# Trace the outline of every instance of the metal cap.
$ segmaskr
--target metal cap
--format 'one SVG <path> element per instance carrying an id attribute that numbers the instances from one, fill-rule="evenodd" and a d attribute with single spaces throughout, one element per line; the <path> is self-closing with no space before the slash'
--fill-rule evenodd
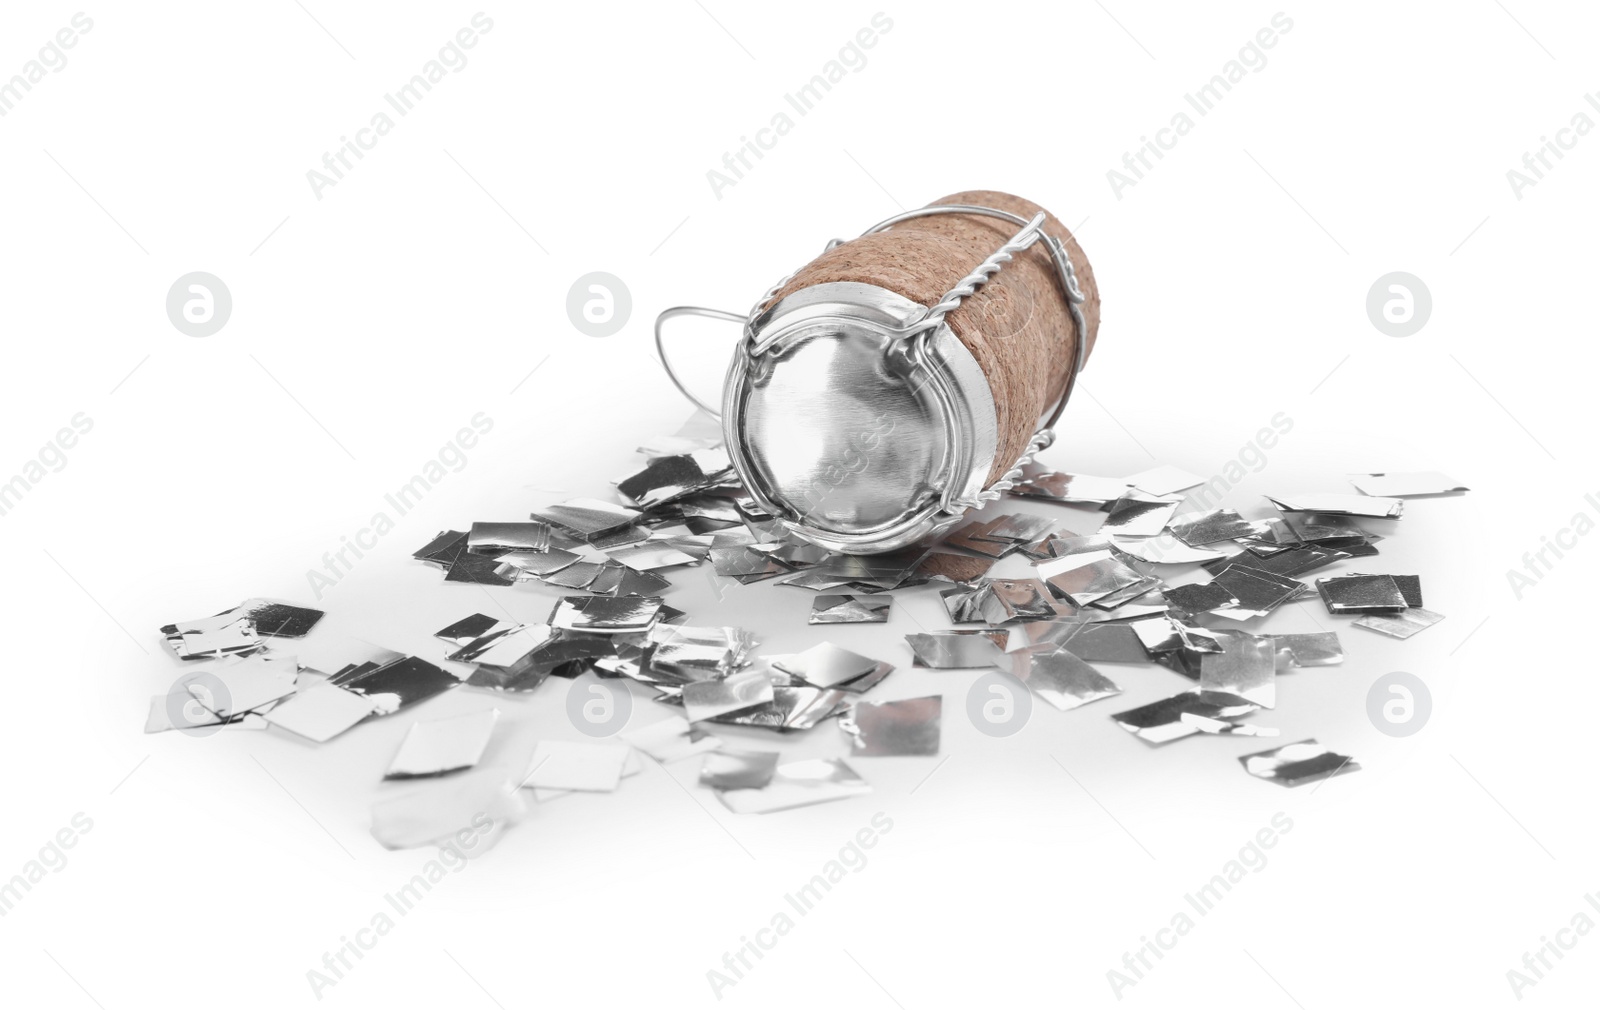
<path id="1" fill-rule="evenodd" d="M 751 321 L 749 341 L 733 357 L 725 384 L 722 417 L 729 454 L 747 490 L 795 535 L 835 551 L 874 554 L 904 546 L 952 524 L 982 491 L 998 445 L 996 410 L 987 380 L 975 358 L 943 322 L 908 338 L 905 329 L 929 313 L 926 307 L 875 285 L 839 281 L 802 288 L 776 303 Z"/>

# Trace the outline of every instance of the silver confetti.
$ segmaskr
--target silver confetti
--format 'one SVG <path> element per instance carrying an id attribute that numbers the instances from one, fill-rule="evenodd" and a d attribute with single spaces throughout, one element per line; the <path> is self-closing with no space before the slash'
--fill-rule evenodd
<path id="1" fill-rule="evenodd" d="M 813 599 L 811 612 L 808 620 L 809 624 L 884 623 L 888 620 L 893 597 L 886 595 L 850 595 L 820 594 Z"/>
<path id="2" fill-rule="evenodd" d="M 1452 478 L 1437 472 L 1351 474 L 1347 477 L 1353 485 L 1365 495 L 1394 498 L 1443 494 L 1468 491 L 1469 489 Z"/>
<path id="3" fill-rule="evenodd" d="M 1406 639 L 1445 619 L 1443 615 L 1418 607 L 1411 607 L 1399 612 L 1390 614 L 1368 614 L 1354 621 L 1354 625 L 1398 639 Z"/>
<path id="4" fill-rule="evenodd" d="M 446 718 L 416 722 L 409 729 L 385 774 L 386 779 L 412 778 L 439 775 L 466 769 L 476 765 L 488 743 L 499 714 L 498 709 L 490 709 Z"/>
<path id="5" fill-rule="evenodd" d="M 854 704 L 840 719 L 840 728 L 852 742 L 851 756 L 863 757 L 935 755 L 939 752 L 942 696 L 934 696 L 875 703 L 862 701 Z"/>
<path id="6" fill-rule="evenodd" d="M 763 789 L 770 783 L 776 771 L 780 754 L 775 751 L 724 750 L 706 755 L 701 766 L 699 778 L 700 785 L 716 789 Z"/>
<path id="7" fill-rule="evenodd" d="M 859 796 L 871 792 L 871 786 L 840 759 L 808 759 L 779 765 L 769 785 L 761 789 L 720 790 L 717 795 L 732 812 L 744 814 L 769 813 Z"/>
<path id="8" fill-rule="evenodd" d="M 908 634 L 905 639 L 915 655 L 916 665 L 937 669 L 957 669 L 982 668 L 994 665 L 1000 658 L 1002 649 L 990 635 L 945 632 Z"/>
<path id="9" fill-rule="evenodd" d="M 1308 739 L 1271 750 L 1242 756 L 1238 759 L 1249 774 L 1290 787 L 1325 779 L 1360 770 L 1360 765 L 1350 758 L 1336 753 L 1319 744 L 1315 739 Z"/>
<path id="10" fill-rule="evenodd" d="M 1265 496 L 1283 512 L 1312 512 L 1334 515 L 1397 519 L 1401 517 L 1405 502 L 1397 498 L 1377 497 L 1365 495 L 1334 493 L 1303 493 L 1287 497 Z"/>

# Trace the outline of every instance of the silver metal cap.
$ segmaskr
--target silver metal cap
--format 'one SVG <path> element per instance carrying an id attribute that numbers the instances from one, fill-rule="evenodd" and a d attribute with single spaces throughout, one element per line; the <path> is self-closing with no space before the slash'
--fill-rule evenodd
<path id="1" fill-rule="evenodd" d="M 838 282 L 805 287 L 776 303 L 752 321 L 752 339 L 733 357 L 725 384 L 722 415 L 728 451 L 747 490 L 795 535 L 830 549 L 848 553 L 878 553 L 910 544 L 955 522 L 983 489 L 998 443 L 996 412 L 988 381 L 974 357 L 944 323 L 907 340 L 902 332 L 929 309 L 884 288 L 860 283 Z"/>

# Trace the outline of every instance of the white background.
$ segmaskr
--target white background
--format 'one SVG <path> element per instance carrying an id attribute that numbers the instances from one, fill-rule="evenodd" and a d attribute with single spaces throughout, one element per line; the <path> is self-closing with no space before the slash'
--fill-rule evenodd
<path id="1" fill-rule="evenodd" d="M 7 1005 L 312 1005 L 306 972 L 373 916 L 429 853 L 383 851 L 369 835 L 369 808 L 408 716 L 373 723 L 320 748 L 274 732 L 142 736 L 146 705 L 179 674 L 155 629 L 259 595 L 313 602 L 306 577 L 480 410 L 494 431 L 323 600 L 323 628 L 438 657 L 431 631 L 476 609 L 542 618 L 555 592 L 451 585 L 407 555 L 439 530 L 609 488 L 643 439 L 675 430 L 687 414 L 648 345 L 655 312 L 688 301 L 739 310 L 834 237 L 961 188 L 1000 188 L 1038 200 L 1079 231 L 1105 297 L 1100 344 L 1047 463 L 1117 475 L 1165 462 L 1213 475 L 1278 411 L 1295 427 L 1226 502 L 1254 510 L 1263 491 L 1346 490 L 1345 472 L 1440 468 L 1473 487 L 1469 496 L 1416 501 L 1367 569 L 1418 574 L 1443 623 L 1402 644 L 1349 626 L 1310 604 L 1275 615 L 1262 631 L 1341 630 L 1348 661 L 1280 681 L 1278 709 L 1254 720 L 1355 755 L 1363 771 L 1292 792 L 1245 775 L 1234 758 L 1259 742 L 1205 738 L 1149 749 L 1106 716 L 1186 686 L 1162 668 L 1107 667 L 1126 695 L 1067 714 L 1039 705 L 1024 733 L 1003 741 L 980 735 L 963 715 L 973 672 L 898 671 L 876 695 L 945 694 L 944 759 L 860 759 L 870 797 L 766 817 L 734 817 L 694 784 L 695 762 L 646 769 L 615 793 L 547 803 L 489 854 L 439 886 L 321 1001 L 350 1006 L 715 1005 L 707 974 L 880 810 L 894 830 L 721 1001 L 746 1006 L 1113 1005 L 1107 975 L 1280 810 L 1294 821 L 1270 858 L 1131 990 L 1128 1005 L 1510 1005 L 1506 971 L 1569 921 L 1600 882 L 1590 776 L 1594 704 L 1589 541 L 1517 601 L 1504 575 L 1600 492 L 1590 447 L 1594 186 L 1600 137 L 1587 136 L 1519 201 L 1505 173 L 1586 106 L 1598 26 L 1592 12 L 1536 1 L 1286 8 L 1294 29 L 1143 181 L 1115 196 L 1106 176 L 1279 10 L 1273 5 L 929 4 L 885 8 L 893 29 L 745 178 L 716 198 L 705 177 L 879 10 L 851 3 L 505 5 L 473 50 L 344 180 L 315 198 L 305 176 L 473 17 L 473 5 L 275 0 L 251 5 L 123 3 L 86 11 L 94 27 L 0 122 L 4 383 L 0 476 L 10 477 L 80 410 L 95 427 L 1 522 L 7 697 L 0 877 L 15 873 L 78 811 L 95 826 L 0 923 L 0 972 Z M 668 599 L 703 623 L 745 624 L 774 652 L 815 642 L 800 590 L 731 586 L 719 603 L 703 571 L 685 569 Z M 1380 735 L 1365 715 L 1369 685 L 1395 669 L 1417 673 L 1433 690 L 1432 721 L 1404 741 Z M 615 337 L 584 337 L 566 317 L 567 287 L 590 270 L 611 271 L 632 289 L 633 318 Z M 217 274 L 232 289 L 233 317 L 214 337 L 183 336 L 163 311 L 168 286 L 193 269 Z M 1366 317 L 1367 288 L 1393 269 L 1417 274 L 1432 292 L 1432 318 L 1414 337 L 1385 337 Z M 541 736 L 571 738 L 560 680 L 505 708 L 497 756 L 516 764 Z M 910 666 L 902 634 L 946 622 L 932 587 L 901 595 L 888 627 L 840 629 L 829 638 Z M 44 1 L 0 13 L 0 78 L 17 72 L 79 8 Z M 1600 980 L 1600 938 L 1588 936 L 1523 998 L 1572 1006 Z M 836 729 L 780 743 L 790 755 L 843 754 Z M 416 715 L 482 708 L 490 696 L 456 691 Z M 1093 513 L 1059 508 L 1064 524 L 1093 528 Z M 633 725 L 659 717 L 640 693 Z"/>

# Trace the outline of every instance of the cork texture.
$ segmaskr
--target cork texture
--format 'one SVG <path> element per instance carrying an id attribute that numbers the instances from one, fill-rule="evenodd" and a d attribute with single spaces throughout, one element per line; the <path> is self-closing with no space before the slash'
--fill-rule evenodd
<path id="1" fill-rule="evenodd" d="M 1087 350 L 1092 353 L 1100 315 L 1099 293 L 1093 271 L 1080 245 L 1060 221 L 1047 213 L 1045 230 L 1065 243 L 1085 300 L 1081 306 L 1088 334 L 1080 335 L 1069 312 L 1048 252 L 1040 244 L 1016 257 L 946 319 L 955 335 L 972 353 L 988 379 L 996 405 L 999 440 L 986 485 L 1001 477 L 1020 457 L 1038 424 L 1053 406 L 1070 376 L 1079 339 L 1087 339 Z M 778 294 L 780 298 L 802 288 L 830 282 L 859 282 L 878 286 L 930 307 L 1019 229 L 995 218 L 951 214 L 913 219 L 828 250 L 799 271 Z M 992 207 L 1029 218 L 1044 209 L 1025 199 L 993 191 L 967 191 L 944 197 L 929 205 L 964 204 Z"/>

